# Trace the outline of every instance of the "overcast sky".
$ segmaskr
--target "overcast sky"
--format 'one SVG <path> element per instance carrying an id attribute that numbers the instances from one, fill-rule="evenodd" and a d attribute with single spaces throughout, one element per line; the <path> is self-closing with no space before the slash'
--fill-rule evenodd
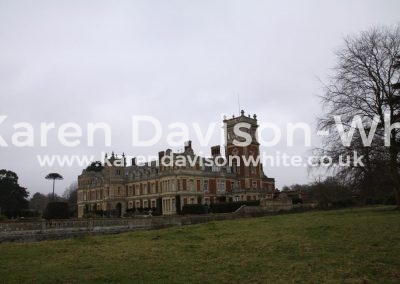
<path id="1" fill-rule="evenodd" d="M 0 148 L 0 167 L 17 172 L 21 185 L 28 188 L 30 193 L 51 191 L 51 182 L 43 179 L 49 172 L 59 172 L 65 179 L 56 184 L 56 193 L 61 194 L 69 184 L 76 180 L 84 167 L 39 166 L 37 155 L 95 155 L 98 160 L 102 151 L 140 155 L 151 155 L 167 148 L 180 149 L 168 146 L 166 136 L 172 132 L 168 127 L 169 123 L 182 122 L 188 125 L 195 152 L 209 153 L 209 147 L 220 143 L 219 129 L 215 131 L 209 146 L 202 148 L 193 131 L 192 123 L 199 123 L 204 134 L 211 123 L 221 123 L 221 114 L 238 115 L 240 106 L 246 113 L 257 114 L 259 123 L 271 122 L 277 124 L 282 132 L 282 140 L 274 147 L 261 147 L 266 154 L 274 155 L 278 152 L 307 157 L 309 148 L 304 146 L 304 134 L 296 131 L 294 147 L 287 147 L 285 124 L 303 122 L 309 124 L 312 129 L 312 146 L 318 146 L 315 125 L 316 118 L 322 111 L 317 96 L 323 90 L 320 80 L 325 81 L 335 62 L 334 52 L 342 45 L 344 37 L 379 25 L 393 25 L 399 22 L 400 1 L 316 1 L 90 1 L 0 1 L 0 115 L 7 116 L 0 126 L 0 135 L 9 146 Z M 155 117 L 162 123 L 163 137 L 156 145 L 149 147 L 132 147 L 132 116 L 147 115 Z M 276 179 L 277 187 L 312 181 L 316 176 L 309 176 L 305 167 L 264 166 L 267 175 Z M 72 121 L 82 127 L 83 136 L 78 147 L 64 147 L 56 136 L 60 126 Z M 25 121 L 34 127 L 34 147 L 15 147 L 11 136 L 26 129 L 14 129 L 13 124 Z M 109 123 L 112 133 L 111 146 L 105 147 L 104 134 L 96 131 L 94 147 L 87 146 L 87 123 Z M 55 123 L 56 128 L 48 132 L 48 147 L 40 147 L 40 123 Z M 145 123 L 139 130 L 142 139 L 152 137 L 155 128 Z M 273 132 L 268 130 L 263 133 L 265 140 L 273 140 Z"/>

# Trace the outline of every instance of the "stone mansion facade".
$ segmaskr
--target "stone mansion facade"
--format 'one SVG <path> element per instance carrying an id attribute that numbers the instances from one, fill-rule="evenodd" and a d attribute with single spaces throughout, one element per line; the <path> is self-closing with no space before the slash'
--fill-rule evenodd
<path id="1" fill-rule="evenodd" d="M 158 210 L 164 215 L 176 214 L 187 204 L 198 204 L 255 200 L 263 198 L 271 198 L 275 189 L 275 181 L 264 174 L 262 164 L 256 157 L 260 157 L 260 148 L 256 138 L 257 122 L 257 116 L 246 116 L 242 110 L 240 116 L 224 119 L 226 142 L 224 155 L 222 155 L 220 146 L 211 146 L 211 157 L 206 158 L 196 155 L 192 148 L 191 141 L 187 142 L 182 153 L 174 153 L 169 149 L 159 152 L 157 160 L 141 165 L 137 164 L 136 159 L 132 158 L 132 163 L 128 166 L 124 155 L 117 157 L 114 153 L 105 159 L 105 163 L 100 171 L 83 170 L 82 174 L 78 176 L 78 217 L 83 217 L 85 213 L 96 211 L 113 212 L 113 215 L 122 216 L 128 209 L 133 210 L 137 208 L 150 208 Z M 238 129 L 251 136 L 251 142 L 244 146 L 238 146 L 236 142 L 243 142 L 245 138 L 235 135 L 234 127 L 239 123 L 245 123 L 250 127 Z M 246 165 L 245 161 L 252 157 L 255 162 Z M 231 163 L 222 164 L 223 159 Z"/>

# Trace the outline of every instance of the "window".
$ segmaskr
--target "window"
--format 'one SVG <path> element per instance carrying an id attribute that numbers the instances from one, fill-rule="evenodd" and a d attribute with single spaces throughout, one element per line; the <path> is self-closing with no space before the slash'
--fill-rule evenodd
<path id="1" fill-rule="evenodd" d="M 251 174 L 254 175 L 256 174 L 256 168 L 252 165 L 250 165 Z"/>
<path id="2" fill-rule="evenodd" d="M 147 193 L 147 184 L 143 184 L 143 194 L 146 195 Z"/>
<path id="3" fill-rule="evenodd" d="M 254 181 L 252 183 L 252 188 L 255 189 L 257 188 L 257 183 L 258 182 Z"/>
<path id="4" fill-rule="evenodd" d="M 220 172 L 220 167 L 214 164 L 212 166 L 212 172 Z"/>
<path id="5" fill-rule="evenodd" d="M 209 190 L 209 181 L 208 180 L 204 180 L 203 184 L 203 188 L 204 192 L 208 192 Z"/>
<path id="6" fill-rule="evenodd" d="M 235 156 L 237 156 L 239 152 L 239 150 L 235 147 L 232 151 L 232 155 Z"/>
<path id="7" fill-rule="evenodd" d="M 222 193 L 226 192 L 225 191 L 225 181 L 223 180 L 218 180 L 217 183 L 217 192 Z"/>
<path id="8" fill-rule="evenodd" d="M 194 189 L 194 182 L 191 178 L 191 180 L 189 180 L 189 191 L 193 191 L 192 192 L 196 189 Z"/>

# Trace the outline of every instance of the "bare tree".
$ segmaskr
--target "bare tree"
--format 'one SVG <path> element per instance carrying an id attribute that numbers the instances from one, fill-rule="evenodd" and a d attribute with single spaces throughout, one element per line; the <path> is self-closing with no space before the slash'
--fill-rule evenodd
<path id="1" fill-rule="evenodd" d="M 399 209 L 400 207 L 399 141 L 399 128 L 393 127 L 385 132 L 385 121 L 387 125 L 400 122 L 399 109 L 399 90 L 394 87 L 399 85 L 400 79 L 400 71 L 396 66 L 400 53 L 400 26 L 374 28 L 370 30 L 345 39 L 344 46 L 337 54 L 337 64 L 321 98 L 326 111 L 319 121 L 319 125 L 321 129 L 329 130 L 330 135 L 324 139 L 323 148 L 318 151 L 319 156 L 330 156 L 334 162 L 339 162 L 339 157 L 347 156 L 350 162 L 356 162 L 358 156 L 364 156 L 362 165 L 356 165 L 352 163 L 347 167 L 337 167 L 336 172 L 344 181 L 361 186 L 378 184 L 377 179 L 390 180 L 390 185 L 394 191 Z M 356 128 L 352 121 L 359 115 L 365 129 L 366 137 L 374 133 L 371 143 L 366 145 L 360 132 L 355 131 L 351 145 L 343 145 L 334 116 L 339 116 L 345 132 Z M 384 139 L 388 139 L 389 145 L 385 145 Z M 375 177 L 375 183 L 370 182 Z"/>
<path id="2" fill-rule="evenodd" d="M 63 198 L 65 199 L 69 206 L 70 210 L 74 213 L 76 213 L 77 209 L 77 193 L 78 185 L 77 181 L 74 181 L 66 188 L 63 194 Z"/>

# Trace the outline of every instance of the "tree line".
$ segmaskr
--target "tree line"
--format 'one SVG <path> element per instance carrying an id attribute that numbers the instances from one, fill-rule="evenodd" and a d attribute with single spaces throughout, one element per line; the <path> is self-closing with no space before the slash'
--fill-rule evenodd
<path id="1" fill-rule="evenodd" d="M 57 173 L 51 173 L 44 178 L 53 180 L 53 192 L 48 194 L 37 192 L 29 199 L 29 193 L 27 189 L 19 185 L 19 176 L 14 172 L 9 170 L 3 169 L 0 172 L 0 215 L 5 216 L 8 218 L 43 216 L 49 203 L 54 202 L 60 202 L 68 204 L 69 214 L 72 216 L 76 215 L 77 209 L 77 182 L 73 182 L 68 188 L 66 188 L 61 197 L 54 193 L 54 184 L 55 180 L 62 179 L 61 175 Z"/>

